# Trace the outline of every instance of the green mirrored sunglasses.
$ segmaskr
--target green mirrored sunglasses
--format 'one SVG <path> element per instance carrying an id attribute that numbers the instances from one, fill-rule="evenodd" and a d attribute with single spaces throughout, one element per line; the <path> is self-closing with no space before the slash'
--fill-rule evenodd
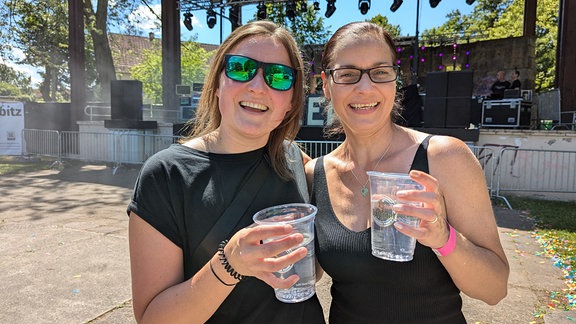
<path id="1" fill-rule="evenodd" d="M 264 63 L 248 57 L 239 55 L 225 54 L 225 75 L 232 80 L 240 82 L 247 82 L 253 79 L 256 74 L 258 69 L 262 68 L 265 82 L 271 89 L 282 91 L 287 91 L 294 85 L 294 78 L 296 71 L 292 68 L 283 64 L 273 63 Z"/>

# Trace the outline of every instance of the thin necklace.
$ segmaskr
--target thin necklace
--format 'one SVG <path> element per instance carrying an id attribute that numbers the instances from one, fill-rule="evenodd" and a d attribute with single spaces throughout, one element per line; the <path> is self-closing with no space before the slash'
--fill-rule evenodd
<path id="1" fill-rule="evenodd" d="M 362 184 L 362 183 L 356 175 L 351 167 L 350 171 L 353 176 L 360 185 L 362 186 L 360 190 L 361 195 L 365 198 L 369 191 L 367 187 L 369 180 L 369 176 L 368 178 L 364 184 Z M 386 155 L 391 147 L 394 137 L 394 133 L 395 135 L 394 128 L 393 131 L 391 139 L 387 147 L 382 154 L 373 168 L 375 170 L 376 170 L 379 164 Z M 352 161 L 349 152 L 348 153 L 349 159 L 348 166 Z"/>

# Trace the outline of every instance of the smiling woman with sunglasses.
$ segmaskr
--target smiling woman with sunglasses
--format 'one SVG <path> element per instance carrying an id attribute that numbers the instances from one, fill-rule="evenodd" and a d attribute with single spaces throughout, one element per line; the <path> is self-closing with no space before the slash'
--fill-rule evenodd
<path id="1" fill-rule="evenodd" d="M 292 232 L 291 226 L 252 227 L 252 215 L 268 206 L 307 201 L 303 164 L 309 159 L 292 142 L 297 134 L 304 104 L 303 63 L 295 41 L 287 31 L 271 22 L 257 21 L 237 28 L 216 51 L 209 69 L 190 136 L 149 158 L 141 170 L 128 210 L 130 216 L 129 227 L 133 304 L 135 317 L 138 322 L 157 323 L 324 323 L 323 311 L 316 296 L 299 303 L 289 304 L 276 300 L 273 288 L 289 288 L 299 279 L 294 275 L 286 279 L 277 278 L 273 273 L 295 263 L 307 254 L 306 248 L 298 248 L 286 255 L 276 257 L 280 252 L 293 248 L 303 241 L 303 235 Z M 260 245 L 261 240 L 284 235 L 282 240 Z"/>

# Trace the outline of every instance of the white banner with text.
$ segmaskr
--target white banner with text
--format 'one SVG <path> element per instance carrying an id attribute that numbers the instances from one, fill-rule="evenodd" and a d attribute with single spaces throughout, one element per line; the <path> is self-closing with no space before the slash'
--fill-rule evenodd
<path id="1" fill-rule="evenodd" d="M 22 152 L 22 131 L 24 128 L 24 105 L 20 102 L 0 102 L 0 155 L 20 155 Z"/>

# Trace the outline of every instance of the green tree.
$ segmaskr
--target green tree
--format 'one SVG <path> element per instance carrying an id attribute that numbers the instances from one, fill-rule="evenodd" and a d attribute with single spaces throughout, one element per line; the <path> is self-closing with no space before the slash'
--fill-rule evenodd
<path id="1" fill-rule="evenodd" d="M 16 71 L 12 68 L 4 64 L 0 63 L 0 97 L 10 97 L 14 98 L 18 100 L 30 101 L 32 96 L 31 77 L 21 72 Z"/>
<path id="2" fill-rule="evenodd" d="M 303 5 L 302 1 L 296 4 L 296 16 L 292 19 L 287 17 L 285 7 L 286 7 L 285 3 L 266 3 L 267 20 L 270 20 L 286 27 L 292 34 L 299 45 L 314 44 L 324 44 L 332 33 L 323 26 L 323 18 L 317 16 L 317 11 L 313 10 L 313 6 L 299 7 Z M 256 13 L 253 20 L 257 19 Z"/>
<path id="3" fill-rule="evenodd" d="M 380 14 L 377 15 L 368 20 L 369 21 L 383 27 L 384 28 L 394 37 L 399 37 L 401 34 L 401 29 L 399 25 L 394 25 L 390 24 L 387 17 L 383 16 Z"/>
<path id="4" fill-rule="evenodd" d="M 130 70 L 131 77 L 142 82 L 144 97 L 154 104 L 158 104 L 162 103 L 162 56 L 160 47 L 158 46 L 150 50 L 144 51 L 142 62 L 132 67 Z M 193 83 L 203 83 L 208 65 L 208 61 L 212 54 L 206 51 L 195 42 L 189 41 L 182 44 L 181 57 L 181 62 L 182 84 L 190 85 Z"/>
<path id="5" fill-rule="evenodd" d="M 6 5 L 0 7 L 0 47 L 2 55 L 10 60 L 14 59 L 10 54 L 10 46 L 14 46 L 23 50 L 27 57 L 15 63 L 26 63 L 44 70 L 40 73 L 44 80 L 39 87 L 45 101 L 62 100 L 69 100 L 68 41 L 68 1 L 74 0 L 6 0 Z M 110 5 L 109 0 L 83 0 L 85 28 L 87 32 L 86 51 L 86 70 L 88 90 L 93 94 L 91 99 L 109 98 L 110 81 L 116 79 L 112 56 L 107 37 L 108 28 L 123 26 L 125 30 L 130 30 L 134 33 L 139 31 L 128 27 L 131 21 L 128 17 L 140 3 L 136 1 L 126 0 L 115 0 Z"/>
<path id="6" fill-rule="evenodd" d="M 6 42 L 20 49 L 25 53 L 25 58 L 16 62 L 25 64 L 44 69 L 40 74 L 44 79 L 40 85 L 40 91 L 44 101 L 68 100 L 69 96 L 69 79 L 67 71 L 68 58 L 67 41 L 67 25 L 62 23 L 67 21 L 67 8 L 65 0 L 26 1 L 22 0 L 12 0 L 0 9 L 0 20 L 6 19 L 0 26 L 2 30 L 2 35 Z"/>

